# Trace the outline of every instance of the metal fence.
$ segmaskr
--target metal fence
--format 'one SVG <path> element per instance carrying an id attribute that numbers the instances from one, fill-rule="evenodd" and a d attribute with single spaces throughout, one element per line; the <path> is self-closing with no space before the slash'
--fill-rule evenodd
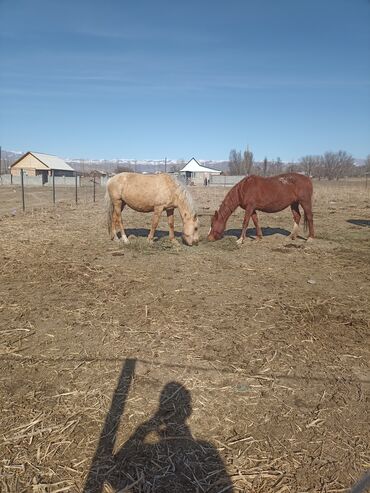
<path id="1" fill-rule="evenodd" d="M 107 179 L 99 175 L 87 177 L 80 176 L 76 171 L 75 176 L 55 176 L 53 172 L 48 181 L 43 183 L 43 176 L 29 176 L 22 169 L 19 176 L 8 175 L 0 175 L 0 214 L 15 213 L 19 208 L 23 211 L 47 206 L 59 202 L 77 203 L 95 202 L 103 197 Z"/>
<path id="2" fill-rule="evenodd" d="M 49 206 L 47 205 L 63 202 L 79 204 L 79 202 L 84 203 L 95 202 L 103 199 L 107 182 L 109 178 L 109 176 L 97 174 L 89 176 L 81 176 L 76 171 L 74 176 L 57 176 L 53 174 L 48 177 L 48 181 L 44 183 L 42 175 L 34 176 L 28 175 L 24 170 L 20 170 L 20 175 L 0 175 L 0 214 L 16 213 L 19 209 L 24 211 Z M 182 184 L 187 185 L 185 177 L 181 176 L 175 176 Z"/>
<path id="3" fill-rule="evenodd" d="M 245 178 L 245 175 L 238 176 L 238 175 L 233 176 L 229 175 L 211 175 L 209 185 L 212 186 L 216 186 L 231 187 L 233 186 L 244 178 Z"/>

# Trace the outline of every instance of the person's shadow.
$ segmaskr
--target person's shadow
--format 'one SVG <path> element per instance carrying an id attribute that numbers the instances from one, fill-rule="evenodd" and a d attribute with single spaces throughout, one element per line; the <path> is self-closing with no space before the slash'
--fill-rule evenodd
<path id="1" fill-rule="evenodd" d="M 160 395 L 158 410 L 149 420 L 141 424 L 114 457 L 114 469 L 106 480 L 117 491 L 126 490 L 133 493 L 147 491 L 159 493 L 195 493 L 200 491 L 215 492 L 232 492 L 233 487 L 222 460 L 217 451 L 209 442 L 194 439 L 186 420 L 190 417 L 192 410 L 190 393 L 182 384 L 175 382 L 171 382 L 164 387 Z"/>
<path id="2" fill-rule="evenodd" d="M 229 493 L 233 491 L 233 487 L 222 460 L 217 451 L 211 444 L 194 438 L 187 423 L 192 411 L 190 392 L 178 382 L 171 382 L 165 385 L 160 395 L 158 409 L 150 419 L 139 425 L 119 451 L 115 452 L 115 446 L 120 423 L 126 404 L 131 384 L 134 378 L 136 359 L 125 359 L 112 399 L 109 411 L 106 416 L 84 486 L 83 493 L 102 493 L 105 489 L 104 485 L 109 484 L 113 490 L 128 493 L 148 492 L 153 493 L 193 493 L 205 491 L 212 493 L 220 492 Z"/>

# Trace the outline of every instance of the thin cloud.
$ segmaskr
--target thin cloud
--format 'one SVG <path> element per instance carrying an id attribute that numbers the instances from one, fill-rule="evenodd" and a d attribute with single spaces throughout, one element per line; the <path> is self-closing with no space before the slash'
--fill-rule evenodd
<path id="1" fill-rule="evenodd" d="M 113 28 L 105 29 L 101 27 L 91 28 L 78 28 L 73 31 L 77 35 L 82 36 L 91 37 L 109 40 L 144 41 L 162 41 L 179 42 L 183 43 L 185 38 L 189 43 L 190 41 L 194 44 L 210 42 L 210 37 L 200 32 L 192 32 L 191 37 L 188 36 L 188 30 L 168 27 L 166 29 L 160 28 L 149 27 L 146 25 L 141 26 L 136 24 L 134 28 L 127 26 L 125 26 L 118 30 Z"/>

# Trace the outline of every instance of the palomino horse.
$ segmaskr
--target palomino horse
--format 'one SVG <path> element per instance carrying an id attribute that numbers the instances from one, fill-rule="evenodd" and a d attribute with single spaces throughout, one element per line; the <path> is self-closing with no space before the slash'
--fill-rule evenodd
<path id="1" fill-rule="evenodd" d="M 198 220 L 191 197 L 187 191 L 178 181 L 166 174 L 144 175 L 133 173 L 124 172 L 114 176 L 108 180 L 107 185 L 106 199 L 108 207 L 108 230 L 112 240 L 116 236 L 125 243 L 129 242 L 124 230 L 121 213 L 125 205 L 136 211 L 143 212 L 154 212 L 152 219 L 151 227 L 147 241 L 152 242 L 162 212 L 166 210 L 169 226 L 169 239 L 175 241 L 174 226 L 174 209 L 178 208 L 183 224 L 183 241 L 188 245 L 198 244 L 199 239 Z"/>
<path id="2" fill-rule="evenodd" d="M 239 206 L 245 210 L 245 214 L 240 238 L 236 242 L 242 244 L 245 238 L 249 221 L 251 216 L 256 228 L 257 238 L 262 239 L 262 232 L 258 222 L 256 210 L 270 213 L 278 212 L 290 206 L 293 214 L 294 226 L 290 238 L 295 239 L 298 233 L 299 224 L 301 217 L 299 205 L 304 209 L 304 225 L 309 227 L 309 239 L 314 237 L 312 206 L 312 197 L 313 189 L 311 179 L 298 173 L 287 173 L 267 178 L 253 175 L 244 178 L 229 191 L 219 208 L 215 213 L 212 219 L 211 226 L 208 236 L 208 241 L 215 241 L 222 237 L 229 217 L 235 210 Z"/>

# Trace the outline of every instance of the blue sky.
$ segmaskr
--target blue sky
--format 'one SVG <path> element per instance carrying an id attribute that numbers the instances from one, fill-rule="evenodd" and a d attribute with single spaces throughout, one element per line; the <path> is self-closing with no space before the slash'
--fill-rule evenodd
<path id="1" fill-rule="evenodd" d="M 370 0 L 364 0 L 125 0 L 0 0 L 0 145 L 7 150 L 31 150 L 55 154 L 65 158 L 81 158 L 186 159 L 227 159 L 231 148 L 244 149 L 248 146 L 257 158 L 296 160 L 305 155 L 344 149 L 358 159 L 370 154 Z"/>

